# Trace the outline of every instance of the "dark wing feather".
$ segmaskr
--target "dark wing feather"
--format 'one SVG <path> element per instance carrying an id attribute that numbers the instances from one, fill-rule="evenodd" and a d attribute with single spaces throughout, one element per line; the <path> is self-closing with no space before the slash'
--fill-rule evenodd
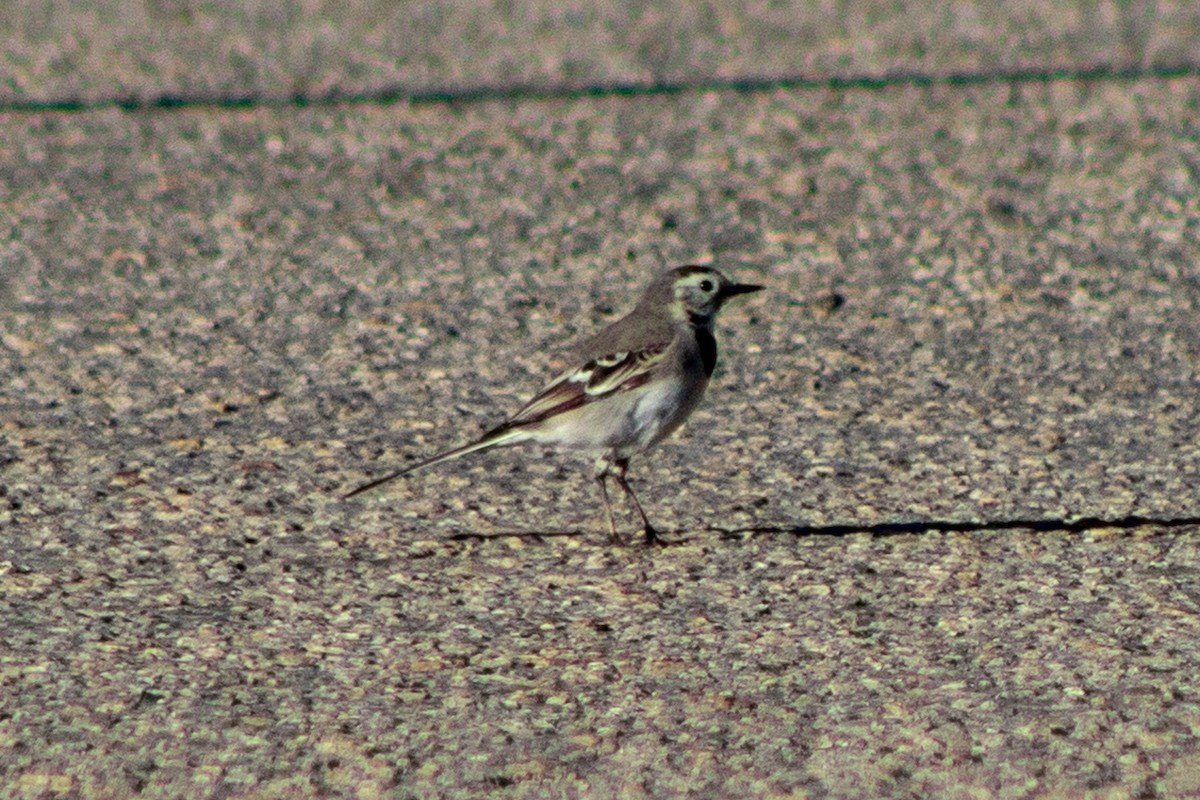
<path id="1" fill-rule="evenodd" d="M 661 360 L 667 348 L 660 346 L 632 352 L 620 352 L 592 359 L 580 368 L 561 376 L 530 401 L 501 428 L 532 424 L 613 394 L 630 390 L 647 382 L 655 365 Z"/>

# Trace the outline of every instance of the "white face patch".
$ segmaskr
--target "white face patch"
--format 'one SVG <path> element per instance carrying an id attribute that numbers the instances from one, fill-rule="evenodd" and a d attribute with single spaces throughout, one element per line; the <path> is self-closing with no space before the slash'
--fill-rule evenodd
<path id="1" fill-rule="evenodd" d="M 716 311 L 716 305 L 722 279 L 718 275 L 709 273 L 698 273 L 684 276 L 677 281 L 675 287 L 675 297 L 676 301 L 671 314 L 677 319 L 683 320 L 695 317 L 711 317 Z"/>

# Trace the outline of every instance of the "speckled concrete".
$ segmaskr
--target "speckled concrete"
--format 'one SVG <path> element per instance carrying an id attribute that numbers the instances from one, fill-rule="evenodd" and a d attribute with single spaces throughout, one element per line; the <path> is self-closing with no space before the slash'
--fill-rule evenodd
<path id="1" fill-rule="evenodd" d="M 1183 797 L 1200 793 L 1200 570 L 1196 374 L 1200 288 L 1200 82 L 1190 78 L 677 95 L 455 105 L 0 115 L 0 654 L 0 794 L 4 797 L 1043 797 Z M 586 462 L 533 449 L 480 455 L 344 503 L 338 496 L 369 475 L 466 439 L 502 419 L 562 366 L 560 348 L 628 308 L 649 276 L 664 266 L 701 260 L 772 288 L 728 308 L 719 325 L 723 359 L 705 405 L 676 438 L 630 471 L 652 518 L 681 543 L 665 549 L 610 548 Z"/>
<path id="2" fill-rule="evenodd" d="M 548 0 L 457 1 L 453 0 L 243 0 L 234 4 L 173 0 L 58 2 L 7 0 L 0 22 L 0 102 L 33 103 L 56 100 L 83 103 L 176 101 L 189 98 L 263 98 L 276 101 L 296 96 L 399 95 L 526 87 L 550 89 L 785 78 L 821 79 L 868 76 L 1114 68 L 1176 68 L 1200 63 L 1200 6 L 1190 0 L 1121 3 L 1086 0 L 1007 0 L 1003 4 L 979 0 L 907 0 L 696 2 L 689 0 L 565 3 Z"/>

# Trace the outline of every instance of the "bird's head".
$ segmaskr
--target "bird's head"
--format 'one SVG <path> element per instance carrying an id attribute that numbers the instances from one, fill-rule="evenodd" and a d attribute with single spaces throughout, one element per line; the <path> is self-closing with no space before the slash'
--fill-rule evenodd
<path id="1" fill-rule="evenodd" d="M 764 287 L 757 285 L 736 283 L 714 268 L 705 266 L 691 265 L 672 269 L 662 274 L 647 292 L 647 299 L 657 290 L 669 304 L 672 318 L 707 325 L 727 300 L 735 296 L 758 291 Z"/>

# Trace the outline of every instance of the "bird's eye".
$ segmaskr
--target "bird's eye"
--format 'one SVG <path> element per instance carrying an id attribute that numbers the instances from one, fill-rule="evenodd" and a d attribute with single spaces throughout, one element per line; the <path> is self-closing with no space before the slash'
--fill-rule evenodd
<path id="1" fill-rule="evenodd" d="M 712 291 L 714 287 L 712 280 L 704 279 L 699 283 L 699 287 L 703 292 L 707 293 Z"/>

